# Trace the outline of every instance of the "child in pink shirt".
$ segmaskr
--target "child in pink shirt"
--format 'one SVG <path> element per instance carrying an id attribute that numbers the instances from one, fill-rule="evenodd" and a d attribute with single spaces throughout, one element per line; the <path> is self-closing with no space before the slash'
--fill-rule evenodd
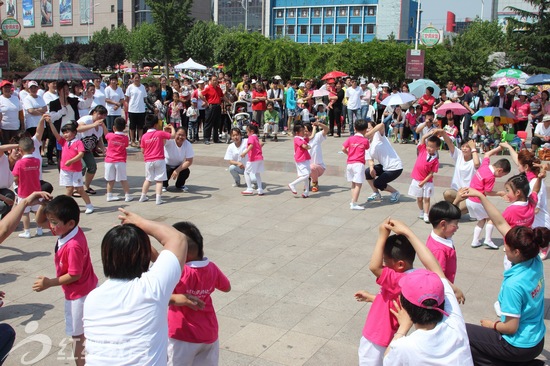
<path id="1" fill-rule="evenodd" d="M 245 167 L 245 181 L 248 188 L 240 193 L 243 195 L 249 196 L 254 194 L 251 175 L 255 175 L 256 179 L 258 196 L 262 196 L 265 194 L 262 187 L 261 174 L 264 170 L 264 164 L 262 152 L 262 147 L 263 143 L 261 143 L 258 137 L 259 131 L 258 126 L 254 121 L 247 126 L 247 147 L 241 154 L 241 159 L 248 155 L 248 160 Z"/>
<path id="2" fill-rule="evenodd" d="M 411 174 L 412 180 L 408 193 L 411 196 L 416 198 L 418 207 L 420 211 L 418 217 L 429 223 L 428 215 L 430 208 L 430 200 L 434 192 L 433 175 L 438 172 L 439 162 L 438 153 L 440 142 L 437 134 L 443 132 L 442 130 L 435 130 L 430 133 L 423 135 L 420 143 L 417 148 L 417 158 Z"/>
<path id="3" fill-rule="evenodd" d="M 429 212 L 429 220 L 433 227 L 432 231 L 426 242 L 427 247 L 438 261 L 446 277 L 450 282 L 454 283 L 457 269 L 457 262 L 456 251 L 452 239 L 452 237 L 458 229 L 458 223 L 461 217 L 461 212 L 459 208 L 450 202 L 445 201 L 441 201 L 433 205 Z"/>
<path id="4" fill-rule="evenodd" d="M 224 292 L 229 292 L 231 288 L 229 280 L 215 264 L 204 257 L 203 248 L 203 238 L 197 227 L 189 222 L 180 222 L 173 225 L 177 230 L 186 235 L 188 244 L 187 259 L 179 282 L 176 286 L 171 297 L 168 313 L 168 328 L 169 332 L 168 353 L 168 365 L 200 365 L 211 366 L 218 365 L 219 356 L 218 325 L 216 314 L 212 303 L 211 294 L 217 289 Z M 191 302 L 189 296 L 193 296 Z"/>
<path id="5" fill-rule="evenodd" d="M 470 183 L 470 187 L 475 189 L 483 194 L 487 196 L 495 196 L 500 194 L 493 191 L 496 177 L 502 177 L 510 172 L 511 166 L 508 160 L 504 159 L 500 159 L 492 165 L 490 163 L 490 157 L 502 151 L 503 147 L 499 146 L 485 153 L 481 164 L 477 171 L 474 175 Z M 497 249 L 499 247 L 492 242 L 491 236 L 494 227 L 481 203 L 480 199 L 476 197 L 470 197 L 466 200 L 466 204 L 470 217 L 478 220 L 476 227 L 475 227 L 471 245 L 474 249 L 482 245 L 479 239 L 486 222 L 487 222 L 484 244 L 493 249 Z M 456 199 L 455 204 L 461 199 L 459 194 Z"/>
<path id="6" fill-rule="evenodd" d="M 107 182 L 107 195 L 106 200 L 109 202 L 114 201 L 118 201 L 120 198 L 112 193 L 115 181 L 120 182 L 125 194 L 125 201 L 129 202 L 133 200 L 133 198 L 130 194 L 126 170 L 127 154 L 126 149 L 129 145 L 129 138 L 124 132 L 126 122 L 123 117 L 118 117 L 114 120 L 113 127 L 115 132 L 107 133 L 105 138 L 108 142 L 105 159 L 105 179 Z"/>
<path id="7" fill-rule="evenodd" d="M 83 167 L 82 162 L 85 152 L 85 147 L 81 140 L 76 139 L 77 131 L 77 125 L 70 122 L 61 127 L 61 132 L 63 137 L 60 136 L 49 115 L 45 119 L 58 143 L 62 148 L 61 152 L 60 171 L 60 186 L 66 186 L 66 195 L 72 196 L 75 190 L 82 198 L 86 205 L 85 213 L 90 214 L 94 212 L 94 207 L 91 203 L 89 196 L 85 191 L 82 173 Z"/>
<path id="8" fill-rule="evenodd" d="M 304 192 L 302 195 L 303 199 L 309 197 L 309 178 L 311 171 L 310 163 L 311 157 L 308 150 L 311 148 L 309 144 L 309 139 L 304 137 L 305 127 L 299 123 L 294 126 L 294 158 L 296 166 L 298 178 L 287 186 L 295 196 L 297 194 L 296 185 L 303 182 L 304 184 Z"/>
<path id="9" fill-rule="evenodd" d="M 362 186 L 365 179 L 365 152 L 369 149 L 370 145 L 369 140 L 365 137 L 368 126 L 367 121 L 360 119 L 355 122 L 355 135 L 351 136 L 344 142 L 342 150 L 347 156 L 346 178 L 348 182 L 351 182 L 351 191 L 352 197 L 350 205 L 350 209 L 355 210 L 364 210 L 365 208 L 357 203 Z"/>
<path id="10" fill-rule="evenodd" d="M 156 204 L 159 205 L 164 203 L 161 198 L 162 197 L 163 183 L 167 178 L 164 151 L 164 146 L 165 140 L 173 139 L 175 136 L 175 130 L 173 126 L 169 124 L 164 128 L 172 132 L 161 131 L 155 128 L 158 124 L 158 117 L 150 114 L 146 116 L 144 128 L 147 132 L 141 137 L 140 144 L 145 162 L 145 168 L 146 176 L 142 188 L 141 196 L 138 202 L 145 202 L 149 200 L 147 195 L 151 182 L 155 182 Z"/>
<path id="11" fill-rule="evenodd" d="M 379 235 L 371 259 L 369 268 L 376 277 L 376 282 L 380 287 L 379 293 L 375 295 L 365 291 L 356 291 L 355 298 L 359 301 L 373 302 L 366 319 L 358 352 L 360 366 L 374 366 L 383 364 L 384 353 L 398 329 L 399 325 L 397 319 L 392 313 L 394 306 L 393 302 L 398 300 L 401 290 L 399 282 L 402 277 L 406 276 L 408 272 L 413 271 L 413 265 L 416 254 L 427 269 L 434 271 L 438 270 L 439 264 L 427 248 L 404 223 L 396 220 L 388 219 L 379 226 Z M 457 289 L 458 297 L 463 301 L 462 293 Z M 392 230 L 396 235 L 390 236 Z"/>
<path id="12" fill-rule="evenodd" d="M 94 272 L 86 238 L 83 232 L 78 226 L 80 213 L 78 205 L 72 197 L 62 195 L 56 197 L 46 205 L 44 212 L 53 235 L 59 237 L 56 244 L 54 258 L 56 270 L 56 278 L 49 278 L 41 275 L 32 287 L 34 291 L 40 292 L 54 286 L 61 286 L 65 296 L 65 309 L 66 333 L 73 338 L 75 362 L 78 366 L 85 365 L 84 353 L 84 345 L 83 310 L 84 302 L 88 294 L 97 287 L 98 279 Z"/>
<path id="13" fill-rule="evenodd" d="M 24 154 L 22 158 L 15 163 L 12 173 L 14 177 L 14 183 L 18 186 L 17 191 L 18 201 L 28 197 L 34 192 L 41 191 L 40 176 L 41 161 L 33 156 L 32 154 L 35 148 L 32 140 L 28 137 L 23 137 L 19 142 L 19 148 Z M 37 211 L 41 209 L 42 205 L 37 205 L 33 206 L 27 206 L 22 217 L 22 220 L 24 231 L 17 236 L 28 239 L 31 238 L 30 229 L 30 210 L 37 214 Z M 43 235 L 42 228 L 38 227 L 37 230 L 37 236 Z"/>
<path id="14" fill-rule="evenodd" d="M 510 177 L 505 185 L 505 200 L 511 204 L 504 210 L 502 215 L 510 227 L 521 226 L 532 227 L 535 217 L 535 212 L 538 202 L 538 194 L 541 188 L 542 179 L 545 175 L 544 171 L 543 173 L 537 176 L 533 189 L 530 194 L 530 186 L 526 175 L 524 173 Z"/>

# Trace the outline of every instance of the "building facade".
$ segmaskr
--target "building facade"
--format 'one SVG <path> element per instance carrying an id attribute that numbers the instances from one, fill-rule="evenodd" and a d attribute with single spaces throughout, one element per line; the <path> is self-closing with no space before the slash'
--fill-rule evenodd
<path id="1" fill-rule="evenodd" d="M 113 29 L 124 24 L 130 30 L 144 22 L 153 22 L 150 10 L 146 5 L 144 0 L 12 0 L 5 0 L 5 5 L 0 8 L 0 16 L 2 20 L 7 17 L 17 19 L 21 25 L 20 37 L 26 38 L 35 33 L 45 32 L 49 34 L 59 33 L 67 43 L 75 41 L 81 43 L 87 43 L 94 32 L 104 28 Z M 199 20 L 211 20 L 211 1 L 194 1 L 192 12 L 191 16 Z"/>

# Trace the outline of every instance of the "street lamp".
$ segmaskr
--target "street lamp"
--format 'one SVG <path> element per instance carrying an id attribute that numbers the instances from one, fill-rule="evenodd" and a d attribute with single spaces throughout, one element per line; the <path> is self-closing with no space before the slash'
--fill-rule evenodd
<path id="1" fill-rule="evenodd" d="M 92 8 L 93 7 L 89 7 L 86 9 L 87 15 L 87 31 L 88 45 L 90 42 L 90 11 Z M 94 4 L 93 8 L 94 8 L 100 5 L 101 4 Z"/>
<path id="2" fill-rule="evenodd" d="M 481 0 L 481 14 L 480 19 L 483 20 L 484 14 L 484 0 Z"/>
<path id="3" fill-rule="evenodd" d="M 245 29 L 248 33 L 248 0 L 242 0 L 241 3 L 241 5 L 245 11 Z"/>
<path id="4" fill-rule="evenodd" d="M 40 62 L 42 65 L 44 60 L 44 56 L 43 47 L 42 46 L 35 46 L 35 48 L 40 49 Z"/>

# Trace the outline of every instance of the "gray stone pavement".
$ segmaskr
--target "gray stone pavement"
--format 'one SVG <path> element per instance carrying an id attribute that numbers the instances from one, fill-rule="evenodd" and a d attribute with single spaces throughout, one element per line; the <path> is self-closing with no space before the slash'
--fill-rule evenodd
<path id="1" fill-rule="evenodd" d="M 320 181 L 321 190 L 304 199 L 293 196 L 286 185 L 295 179 L 292 140 L 282 137 L 278 143 L 268 142 L 264 148 L 267 171 L 262 175 L 266 188 L 266 196 L 242 197 L 239 188 L 231 187 L 232 179 L 223 160 L 226 144 L 194 144 L 196 156 L 188 183 L 189 193 L 166 193 L 167 204 L 156 206 L 154 202 L 106 203 L 102 162 L 93 186 L 99 193 L 91 198 L 98 211 L 90 215 L 81 214 L 81 225 L 87 236 L 97 276 L 104 282 L 100 257 L 100 242 L 106 231 L 117 223 L 117 207 L 123 206 L 148 218 L 171 224 L 181 220 L 193 221 L 205 236 L 205 253 L 229 276 L 232 286 L 231 293 L 214 293 L 213 298 L 220 326 L 220 365 L 356 365 L 356 353 L 363 325 L 370 305 L 356 302 L 352 294 L 361 288 L 377 293 L 378 287 L 367 265 L 377 236 L 377 226 L 387 215 L 405 221 L 423 241 L 432 229 L 417 217 L 416 202 L 405 195 L 410 181 L 409 174 L 416 156 L 414 145 L 394 145 L 404 162 L 405 170 L 394 186 L 404 194 L 398 204 L 390 204 L 386 194 L 382 203 L 367 203 L 365 212 L 349 210 L 350 191 L 344 176 L 345 156 L 339 153 L 343 139 L 329 137 L 323 146 L 325 161 L 329 167 Z M 26 240 L 17 238 L 17 231 L 0 246 L 0 289 L 6 292 L 5 304 L 0 310 L 0 321 L 10 323 L 18 331 L 14 349 L 5 365 L 73 365 L 64 332 L 63 297 L 61 288 L 52 288 L 38 294 L 30 289 L 37 275 L 54 276 L 53 253 L 55 239 L 48 231 L 43 237 Z M 503 251 L 469 247 L 474 223 L 464 220 L 454 237 L 458 258 L 457 284 L 468 298 L 462 308 L 466 321 L 476 323 L 482 318 L 495 318 L 493 307 L 502 279 Z M 137 197 L 143 180 L 144 165 L 138 152 L 130 149 L 128 168 L 132 190 Z M 448 152 L 441 152 L 441 166 L 436 178 L 435 200 L 440 200 L 444 188 L 449 186 L 453 168 Z M 59 194 L 57 171 L 47 167 L 44 178 L 57 187 L 54 193 Z M 371 191 L 365 184 L 359 200 L 364 202 Z M 549 300 L 545 302 L 546 326 L 550 326 Z M 540 359 L 550 359 L 550 348 L 546 346 Z M 504 210 L 506 203 L 493 200 Z M 502 188 L 505 177 L 496 184 Z M 549 270 L 550 260 L 543 264 Z M 501 238 L 495 230 L 494 237 Z"/>

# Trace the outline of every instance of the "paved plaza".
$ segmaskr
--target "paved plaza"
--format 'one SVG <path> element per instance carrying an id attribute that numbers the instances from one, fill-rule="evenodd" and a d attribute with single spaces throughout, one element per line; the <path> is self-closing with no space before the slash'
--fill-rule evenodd
<path id="1" fill-rule="evenodd" d="M 144 174 L 144 163 L 138 149 L 129 149 L 128 170 L 130 185 L 136 201 L 106 203 L 102 161 L 92 186 L 99 192 L 91 199 L 97 210 L 89 216 L 82 213 L 80 224 L 87 237 L 96 273 L 102 283 L 104 279 L 100 255 L 101 239 L 108 229 L 117 224 L 117 207 L 124 207 L 147 218 L 168 223 L 187 220 L 197 224 L 205 239 L 205 254 L 230 278 L 232 289 L 230 293 L 214 292 L 213 299 L 219 322 L 220 365 L 356 365 L 359 340 L 370 304 L 356 302 L 353 295 L 359 289 L 377 292 L 378 288 L 368 266 L 380 223 L 387 216 L 404 220 L 424 242 L 432 227 L 416 218 L 418 211 L 415 200 L 406 196 L 416 155 L 414 145 L 394 145 L 404 164 L 404 172 L 394 185 L 402 194 L 400 203 L 391 204 L 387 193 L 381 203 L 367 203 L 364 211 L 349 210 L 350 195 L 349 186 L 344 177 L 345 155 L 339 153 L 344 139 L 329 137 L 322 146 L 327 170 L 320 180 L 320 191 L 306 199 L 292 195 L 287 186 L 296 176 L 291 138 L 284 137 L 263 147 L 267 170 L 262 175 L 266 191 L 266 196 L 240 196 L 241 188 L 231 187 L 232 179 L 223 158 L 227 144 L 194 144 L 195 157 L 188 183 L 189 193 L 166 192 L 166 204 L 156 206 L 154 200 L 143 203 L 137 202 Z M 19 239 L 16 232 L 0 246 L 0 289 L 6 292 L 5 304 L 0 310 L 0 321 L 10 323 L 18 332 L 15 346 L 5 365 L 74 365 L 64 332 L 64 299 L 61 288 L 51 288 L 38 294 L 30 288 L 38 275 L 54 276 L 53 252 L 56 240 L 47 230 L 43 237 Z M 454 237 L 458 260 L 456 283 L 465 293 L 466 303 L 461 306 L 466 321 L 478 324 L 481 318 L 496 319 L 493 308 L 502 280 L 504 251 L 469 247 L 474 224 L 465 217 Z M 454 166 L 447 151 L 441 151 L 440 172 L 435 177 L 435 201 L 441 199 L 443 190 L 449 187 Z M 45 169 L 44 178 L 56 187 L 54 194 L 59 194 L 57 169 Z M 545 300 L 545 322 L 549 336 L 550 302 Z M 359 201 L 364 202 L 371 191 L 365 183 Z M 540 359 L 550 360 L 550 348 L 547 343 Z M 497 189 L 503 189 L 504 178 L 497 179 Z M 496 244 L 502 245 L 502 239 L 495 229 Z M 502 210 L 507 203 L 492 198 Z M 545 269 L 550 273 L 550 260 L 544 262 Z M 117 184 L 116 192 L 123 193 Z M 77 199 L 83 209 L 83 200 Z"/>

